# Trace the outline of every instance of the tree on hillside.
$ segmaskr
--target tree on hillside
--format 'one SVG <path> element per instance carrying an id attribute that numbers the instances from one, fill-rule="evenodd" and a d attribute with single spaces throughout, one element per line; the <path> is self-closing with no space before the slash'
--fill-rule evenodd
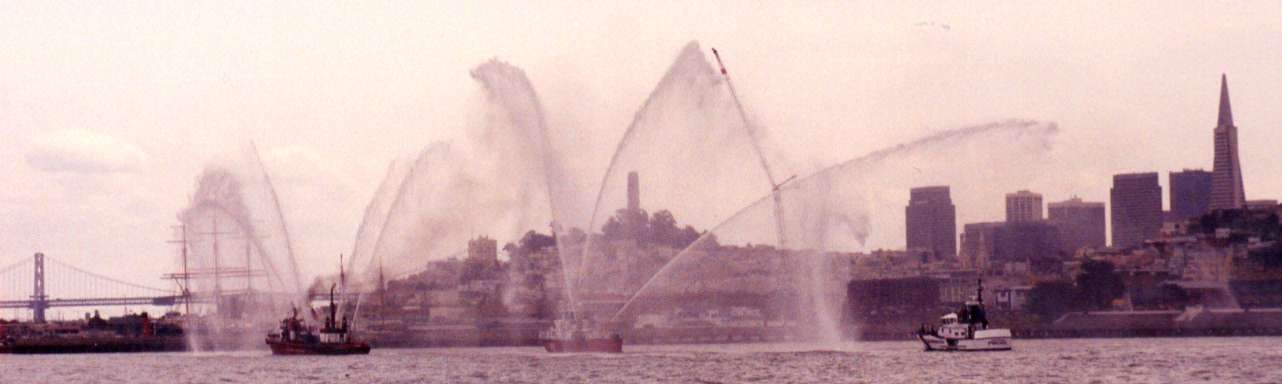
<path id="1" fill-rule="evenodd" d="M 638 241 L 646 241 L 650 236 L 649 220 L 647 212 L 643 210 L 637 210 L 619 209 L 613 217 L 609 218 L 602 228 L 602 235 L 607 239 L 615 240 L 622 239 L 634 239 Z"/>
<path id="2" fill-rule="evenodd" d="M 1126 288 L 1121 276 L 1116 272 L 1113 264 L 1107 261 L 1086 260 L 1082 265 L 1083 273 L 1076 277 L 1077 287 L 1080 291 L 1080 296 L 1082 307 L 1089 310 L 1100 310 L 1110 308 L 1112 301 L 1122 296 L 1125 292 Z"/>
<path id="3" fill-rule="evenodd" d="M 649 224 L 651 237 L 650 242 L 660 244 L 672 245 L 671 243 L 678 237 L 679 231 L 676 220 L 670 211 L 666 210 L 661 210 L 654 213 L 651 218 Z"/>
<path id="4" fill-rule="evenodd" d="M 1252 262 L 1264 267 L 1273 269 L 1282 268 L 1282 241 L 1278 241 L 1271 245 L 1249 251 L 1249 257 Z"/>
<path id="5" fill-rule="evenodd" d="M 1025 305 L 1025 309 L 1029 312 L 1037 315 L 1044 321 L 1053 321 L 1064 313 L 1079 310 L 1078 289 L 1067 281 L 1038 282 L 1030 291 L 1028 300 Z"/>
<path id="6" fill-rule="evenodd" d="M 526 233 L 519 241 L 519 248 L 524 252 L 528 254 L 544 248 L 556 246 L 556 237 L 542 234 L 532 230 Z"/>

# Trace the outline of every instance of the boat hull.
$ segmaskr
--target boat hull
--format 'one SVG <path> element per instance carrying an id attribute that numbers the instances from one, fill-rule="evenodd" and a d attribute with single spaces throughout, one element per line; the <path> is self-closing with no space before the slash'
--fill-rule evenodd
<path id="1" fill-rule="evenodd" d="M 268 340 L 267 343 L 274 355 L 341 355 L 368 354 L 371 348 L 368 343 L 362 342 L 334 343 L 311 343 L 285 342 Z"/>
<path id="2" fill-rule="evenodd" d="M 918 337 L 925 347 L 925 351 L 957 351 L 961 352 L 974 351 L 1008 351 L 1012 349 L 1008 332 L 1006 336 L 998 336 L 982 337 L 962 339 L 948 339 L 929 334 L 919 334 Z"/>
<path id="3" fill-rule="evenodd" d="M 604 339 L 546 340 L 543 343 L 546 351 L 552 353 L 622 353 L 623 342 L 621 338 L 608 338 Z"/>

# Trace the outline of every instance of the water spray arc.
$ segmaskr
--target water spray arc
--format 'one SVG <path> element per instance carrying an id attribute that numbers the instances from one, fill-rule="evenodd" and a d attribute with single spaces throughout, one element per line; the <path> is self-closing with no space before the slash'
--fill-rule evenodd
<path id="1" fill-rule="evenodd" d="M 750 140 L 771 187 L 771 193 L 774 200 L 774 211 L 777 234 L 777 241 L 780 249 L 787 249 L 786 233 L 784 225 L 784 211 L 780 191 L 780 186 L 792 180 L 797 176 L 793 175 L 781 182 L 776 182 L 773 172 L 765 157 L 760 144 L 756 136 L 756 131 L 752 126 L 745 110 L 735 89 L 717 49 L 715 47 L 711 49 L 718 64 L 721 73 L 725 80 L 726 84 L 742 123 L 744 129 Z"/>
<path id="2" fill-rule="evenodd" d="M 815 314 L 825 335 L 829 336 L 831 342 L 840 338 L 838 329 L 832 315 L 832 310 L 824 296 L 824 279 L 818 278 L 824 269 L 822 265 L 824 250 L 806 250 L 802 249 L 790 250 L 792 245 L 789 241 L 781 186 L 795 179 L 796 175 L 792 175 L 781 182 L 777 182 L 762 150 L 760 142 L 756 136 L 756 132 L 739 97 L 718 50 L 711 48 L 743 126 L 771 186 L 770 193 L 777 236 L 777 247 L 781 253 L 799 252 L 809 270 L 807 270 L 810 290 L 809 297 L 817 313 Z M 809 238 L 817 234 L 822 237 L 827 232 L 818 228 L 807 228 L 807 223 L 814 224 L 814 220 L 803 220 L 797 225 L 805 242 L 810 243 L 818 239 Z M 798 214 L 823 214 L 827 207 L 822 207 L 817 210 L 813 207 L 803 205 L 804 211 L 799 211 Z M 800 276 L 792 276 L 797 279 L 804 278 Z M 819 218 L 820 222 L 827 218 Z M 819 239 L 820 243 L 827 241 Z"/>
<path id="3" fill-rule="evenodd" d="M 1001 152 L 1010 153 L 1011 157 L 1029 159 L 1024 154 L 1028 151 L 1039 153 L 1049 150 L 1049 140 L 1057 131 L 1056 124 L 1022 120 L 1012 120 L 995 123 L 949 130 L 906 143 L 881 149 L 825 168 L 792 181 L 766 196 L 762 196 L 711 228 L 690 245 L 676 254 L 636 291 L 612 317 L 612 321 L 621 321 L 639 301 L 659 288 L 659 282 L 677 271 L 679 265 L 687 262 L 703 246 L 715 241 L 718 236 L 734 230 L 735 225 L 751 221 L 753 215 L 762 213 L 765 204 L 774 204 L 781 199 L 804 203 L 793 207 L 792 215 L 809 216 L 799 220 L 800 226 L 791 227 L 802 233 L 800 240 L 807 245 L 826 248 L 825 244 L 832 240 L 827 223 L 837 221 L 853 227 L 868 226 L 856 217 L 838 217 L 845 214 L 868 215 L 864 208 L 855 208 L 832 205 L 850 199 L 842 194 L 842 188 L 859 187 L 866 184 L 859 182 L 882 169 L 928 153 L 945 153 L 952 157 L 962 157 L 970 144 L 1000 142 L 1006 144 Z M 812 291 L 823 287 L 815 281 L 810 281 Z M 864 229 L 851 228 L 857 238 Z"/>
<path id="4" fill-rule="evenodd" d="M 302 294 L 302 280 L 281 200 L 256 148 L 251 142 L 238 155 L 219 159 L 209 164 L 197 179 L 196 189 L 187 206 L 178 215 L 183 236 L 180 240 L 183 271 L 165 275 L 182 285 L 184 298 L 211 294 L 213 305 L 204 308 L 218 310 L 194 321 L 193 326 L 201 331 L 190 334 L 193 345 L 201 346 L 216 339 L 218 345 L 226 343 L 242 346 L 256 345 L 257 335 L 251 337 L 227 326 L 234 317 L 262 324 L 274 324 L 274 317 L 287 301 L 295 303 L 306 300 Z M 243 242 L 244 252 L 243 267 L 236 258 L 224 259 L 224 234 Z M 244 301 L 228 301 L 231 305 L 224 307 L 222 297 L 232 295 L 244 295 Z M 195 246 L 192 241 L 209 243 Z M 198 308 L 186 308 L 189 314 Z"/>
<path id="5" fill-rule="evenodd" d="M 692 41 L 683 48 L 658 83 L 638 109 L 612 154 L 600 182 L 586 227 L 589 232 L 584 245 L 579 248 L 566 269 L 574 273 L 575 284 L 580 290 L 595 287 L 608 291 L 620 287 L 600 278 L 610 273 L 610 266 L 602 264 L 611 248 L 598 233 L 611 218 L 610 190 L 621 183 L 624 172 L 640 171 L 656 180 L 665 180 L 667 188 L 655 188 L 656 208 L 693 215 L 689 223 L 698 226 L 712 226 L 754 199 L 762 192 L 783 187 L 760 141 L 759 135 L 734 91 L 719 89 L 728 84 L 723 65 L 714 66 L 698 43 Z M 760 189 L 759 176 L 768 188 Z M 785 232 L 775 232 L 772 236 L 786 236 Z M 633 293 L 629 288 L 625 295 Z"/>
<path id="6" fill-rule="evenodd" d="M 458 140 L 430 143 L 411 160 L 393 162 L 366 209 L 347 265 L 356 278 L 350 286 L 370 286 L 376 294 L 385 291 L 387 281 L 426 271 L 422 266 L 464 253 L 453 246 L 479 235 L 490 236 L 500 241 L 516 241 L 527 231 L 551 222 L 555 236 L 560 231 L 556 224 L 567 221 L 573 187 L 562 168 L 542 103 L 523 70 L 495 58 L 477 65 L 468 73 L 477 86 L 478 97 L 473 105 L 478 119 L 466 122 L 466 135 Z M 358 296 L 357 307 L 372 298 Z"/>
<path id="7" fill-rule="evenodd" d="M 276 208 L 274 212 L 279 223 L 279 229 L 284 239 L 284 244 L 286 251 L 286 258 L 290 265 L 293 281 L 296 284 L 293 286 L 294 292 L 302 292 L 302 281 L 293 247 L 287 222 L 284 218 L 280 201 L 278 194 L 262 161 L 258 150 L 255 144 L 251 142 L 250 146 L 253 160 L 258 169 L 262 171 L 261 177 L 267 188 L 272 203 Z"/>

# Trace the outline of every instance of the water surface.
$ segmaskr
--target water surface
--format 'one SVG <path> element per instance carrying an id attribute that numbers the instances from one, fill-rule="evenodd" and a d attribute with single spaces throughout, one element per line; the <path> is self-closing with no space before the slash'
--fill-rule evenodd
<path id="1" fill-rule="evenodd" d="M 674 382 L 695 383 L 805 383 L 809 382 L 890 383 L 947 382 L 952 383 L 1154 383 L 1193 382 L 1282 383 L 1282 337 L 1194 338 L 1014 340 L 1015 352 L 924 353 L 915 342 L 869 342 L 832 345 L 782 344 L 683 345 L 675 346 L 627 346 L 621 355 L 591 354 L 550 355 L 537 348 L 378 349 L 368 356 L 316 357 L 276 357 L 267 352 L 106 354 L 100 355 L 0 355 L 0 382 L 49 383 L 309 383 L 349 382 L 356 383 L 550 383 L 575 382 L 628 383 Z"/>

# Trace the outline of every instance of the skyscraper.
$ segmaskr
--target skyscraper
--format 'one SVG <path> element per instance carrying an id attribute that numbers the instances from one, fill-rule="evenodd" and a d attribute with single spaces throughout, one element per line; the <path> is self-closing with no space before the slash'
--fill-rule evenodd
<path id="1" fill-rule="evenodd" d="M 996 232 L 1006 223 L 1000 222 L 965 223 L 961 239 L 961 246 L 959 258 L 963 265 L 970 268 L 986 268 L 995 251 Z"/>
<path id="2" fill-rule="evenodd" d="M 910 189 L 910 201 L 906 209 L 906 229 L 907 249 L 923 249 L 932 251 L 937 258 L 950 259 L 956 256 L 956 231 L 955 208 L 951 201 L 949 186 L 930 186 Z"/>
<path id="3" fill-rule="evenodd" d="M 1212 173 L 1201 169 L 1186 169 L 1180 172 L 1169 172 L 1169 195 L 1172 219 L 1184 220 L 1201 216 L 1209 211 L 1212 180 Z"/>
<path id="4" fill-rule="evenodd" d="M 1048 204 L 1048 221 L 1057 228 L 1059 233 L 1060 251 L 1069 257 L 1078 250 L 1085 247 L 1103 248 L 1106 244 L 1106 221 L 1105 204 L 1101 202 L 1084 202 L 1079 198 L 1075 197 L 1062 202 L 1053 202 Z"/>
<path id="5" fill-rule="evenodd" d="M 1142 244 L 1144 240 L 1155 238 L 1160 233 L 1163 217 L 1161 188 L 1158 182 L 1158 174 L 1154 172 L 1144 173 L 1120 174 L 1113 176 L 1113 185 L 1110 191 L 1111 199 L 1112 225 L 1113 243 L 1114 247 L 1128 247 Z"/>
<path id="6" fill-rule="evenodd" d="M 1218 209 L 1241 209 L 1245 203 L 1245 197 L 1238 150 L 1238 139 L 1237 128 L 1233 122 L 1226 77 L 1222 74 L 1222 79 L 1217 124 L 1214 130 L 1214 158 L 1209 208 L 1213 210 Z"/>
<path id="7" fill-rule="evenodd" d="M 1032 263 L 1059 260 L 1059 234 L 1057 229 L 1047 221 L 1025 221 L 1023 222 L 990 222 L 965 224 L 962 239 L 962 249 L 959 257 L 964 265 L 974 268 L 993 268 L 1008 263 Z"/>
<path id="8" fill-rule="evenodd" d="M 995 234 L 993 254 L 989 262 L 1034 262 L 1048 260 L 1059 260 L 1060 239 L 1057 229 L 1049 223 L 1043 220 L 1036 221 L 1008 222 L 997 228 Z"/>
<path id="9" fill-rule="evenodd" d="M 1025 190 L 1012 193 L 1006 194 L 1006 222 L 1021 222 L 1038 221 L 1043 219 L 1042 204 L 1042 195 Z"/>

